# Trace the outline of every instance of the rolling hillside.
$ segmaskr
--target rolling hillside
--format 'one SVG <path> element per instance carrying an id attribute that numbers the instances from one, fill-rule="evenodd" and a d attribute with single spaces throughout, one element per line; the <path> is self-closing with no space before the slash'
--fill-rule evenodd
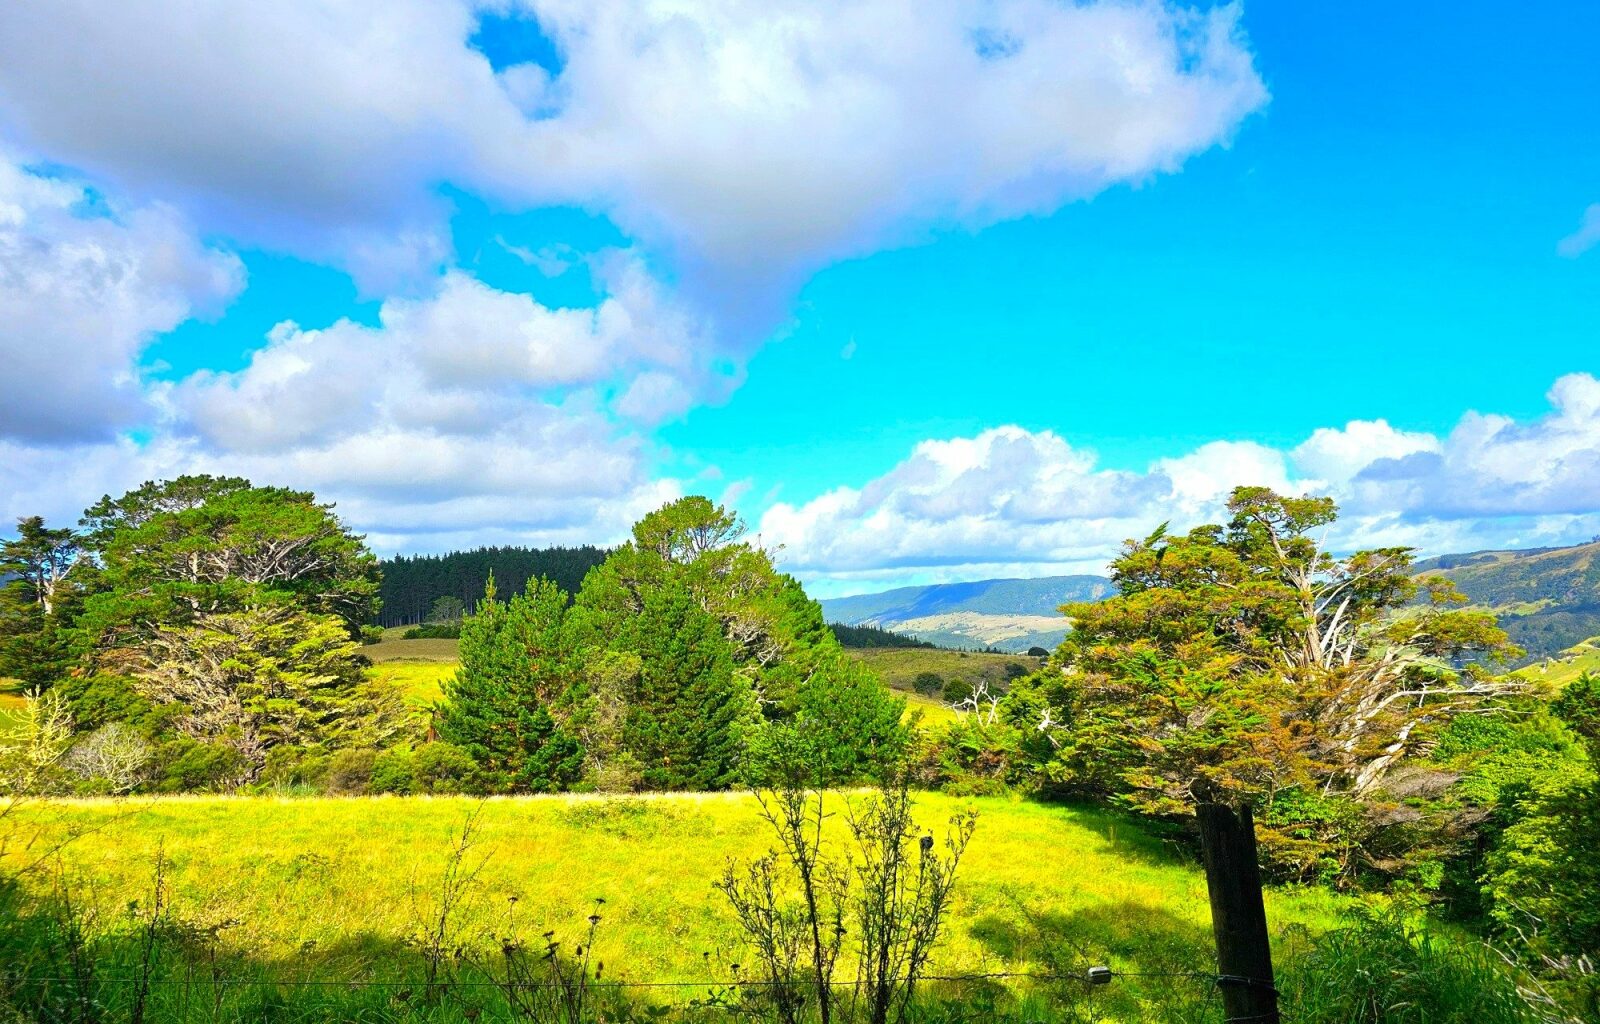
<path id="1" fill-rule="evenodd" d="M 1503 551 L 1486 551 L 1443 556 L 1418 563 L 1418 574 L 1437 574 L 1453 580 L 1474 605 L 1494 610 L 1514 641 L 1527 650 L 1527 662 L 1556 656 L 1600 634 L 1600 541 L 1569 547 Z"/>
<path id="2" fill-rule="evenodd" d="M 1101 600 L 1114 592 L 1110 581 L 1101 576 L 1077 575 L 1024 579 L 1001 579 L 901 588 L 881 593 L 852 596 L 821 601 L 827 620 L 852 625 L 876 625 L 948 647 L 991 647 L 1020 652 L 1034 646 L 1052 649 L 1063 639 L 1068 627 L 1057 609 L 1066 602 Z"/>

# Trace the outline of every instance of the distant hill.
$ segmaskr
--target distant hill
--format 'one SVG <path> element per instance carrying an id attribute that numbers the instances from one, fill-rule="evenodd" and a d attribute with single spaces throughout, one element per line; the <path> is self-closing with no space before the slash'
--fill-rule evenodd
<path id="1" fill-rule="evenodd" d="M 1054 649 L 1067 633 L 1067 623 L 1057 610 L 1064 603 L 1101 600 L 1115 592 L 1110 580 L 1093 574 L 1025 579 L 1001 579 L 901 588 L 875 594 L 857 595 L 821 601 L 824 614 L 829 621 L 852 626 L 875 626 L 948 647 L 989 647 L 1020 652 L 1034 646 Z"/>
<path id="2" fill-rule="evenodd" d="M 1476 552 L 1441 556 L 1418 563 L 1418 575 L 1439 575 L 1451 579 L 1474 605 L 1495 611 L 1513 640 L 1528 651 L 1528 661 L 1554 656 L 1600 634 L 1600 541 L 1570 547 Z"/>

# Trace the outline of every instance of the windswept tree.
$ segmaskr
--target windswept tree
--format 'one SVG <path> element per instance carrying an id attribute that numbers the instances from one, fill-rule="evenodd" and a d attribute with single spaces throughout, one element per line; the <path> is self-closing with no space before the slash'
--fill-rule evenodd
<path id="1" fill-rule="evenodd" d="M 97 592 L 87 600 L 82 624 L 102 649 L 146 638 L 157 624 L 183 623 L 199 615 L 234 611 L 264 603 L 277 603 L 340 618 L 354 636 L 376 610 L 377 562 L 361 540 L 341 524 L 329 505 L 318 503 L 310 492 L 254 486 L 241 479 L 190 476 L 146 485 L 117 499 L 103 498 L 83 517 L 86 543 L 99 565 Z"/>
<path id="2" fill-rule="evenodd" d="M 401 710 L 392 696 L 369 688 L 354 657 L 357 647 L 337 618 L 269 604 L 230 612 L 204 613 L 183 624 L 161 625 L 144 641 L 148 654 L 133 674 L 139 691 L 156 704 L 170 708 L 169 720 L 178 733 L 200 742 L 234 749 L 242 766 L 239 777 L 227 781 L 241 785 L 255 780 L 274 747 L 377 746 L 397 729 Z"/>
<path id="3" fill-rule="evenodd" d="M 1074 627 L 1047 667 L 1005 701 L 1009 719 L 1030 736 L 1047 778 L 1060 787 L 1115 797 L 1148 814 L 1179 815 L 1198 799 L 1249 798 L 1263 805 L 1263 842 L 1277 858 L 1324 870 L 1333 840 L 1311 820 L 1338 820 L 1340 803 L 1375 795 L 1394 766 L 1453 715 L 1487 708 L 1516 685 L 1492 676 L 1482 664 L 1515 651 L 1490 614 L 1459 609 L 1460 598 L 1446 581 L 1414 578 L 1410 549 L 1388 547 L 1335 557 L 1319 539 L 1338 513 L 1330 498 L 1280 496 L 1265 488 L 1238 488 L 1229 500 L 1230 521 L 1171 537 L 1164 527 L 1142 541 L 1129 542 L 1111 567 L 1118 595 L 1103 602 L 1065 606 Z"/>

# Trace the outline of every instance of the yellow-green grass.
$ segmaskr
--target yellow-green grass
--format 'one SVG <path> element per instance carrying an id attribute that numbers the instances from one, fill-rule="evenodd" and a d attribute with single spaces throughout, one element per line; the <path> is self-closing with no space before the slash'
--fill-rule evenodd
<path id="1" fill-rule="evenodd" d="M 419 660 L 413 661 L 392 660 L 379 663 L 367 670 L 368 677 L 376 681 L 385 682 L 399 690 L 409 702 L 418 706 L 430 706 L 442 698 L 444 682 L 455 674 L 459 664 L 453 661 Z"/>
<path id="2" fill-rule="evenodd" d="M 933 648 L 850 648 L 847 653 L 869 665 L 891 688 L 909 690 L 917 676 L 925 672 L 933 672 L 946 681 L 958 679 L 974 684 L 982 680 L 992 683 L 1003 682 L 1007 677 L 1007 665 L 1014 664 L 1030 672 L 1037 666 L 1037 660 L 1023 655 L 1000 655 L 953 651 Z"/>
<path id="3" fill-rule="evenodd" d="M 0 677 L 0 736 L 6 736 L 16 724 L 26 701 L 23 691 L 22 681 L 6 677 Z"/>
<path id="4" fill-rule="evenodd" d="M 713 886 L 730 858 L 751 858 L 767 850 L 771 842 L 752 798 L 739 793 L 633 797 L 573 796 L 473 799 L 461 797 L 348 798 L 180 797 L 137 806 L 102 799 L 28 804 L 14 822 L 44 842 L 73 828 L 90 830 L 66 846 L 64 869 L 79 901 L 111 916 L 148 892 L 158 852 L 164 851 L 177 916 L 201 927 L 232 921 L 221 934 L 227 947 L 316 978 L 381 974 L 436 892 L 455 830 L 480 806 L 480 832 L 469 865 L 486 858 L 462 920 L 474 935 L 503 935 L 514 896 L 516 920 L 533 936 L 550 927 L 575 940 L 597 896 L 606 900 L 595 954 L 606 962 L 608 975 L 635 981 L 704 978 L 744 955 L 732 916 Z M 917 797 L 918 819 L 937 831 L 954 812 L 971 807 L 981 815 L 960 875 L 948 938 L 936 955 L 935 970 L 964 972 L 1037 966 L 1046 944 L 1130 971 L 1181 955 L 1204 971 L 1209 922 L 1204 876 L 1130 823 L 1107 814 L 1000 798 L 963 799 L 927 793 Z M 1300 924 L 1316 931 L 1336 923 L 1342 899 L 1318 888 L 1269 892 L 1268 917 L 1279 928 Z M 862 795 L 829 794 L 833 811 Z M 55 880 L 30 874 L 23 884 L 49 887 Z"/>
<path id="5" fill-rule="evenodd" d="M 360 648 L 362 653 L 376 664 L 398 660 L 409 661 L 441 661 L 454 662 L 459 660 L 459 641 L 451 639 L 422 639 L 408 640 L 388 637 L 395 630 L 388 630 L 383 641 Z"/>
<path id="6" fill-rule="evenodd" d="M 1566 685 L 1586 673 L 1600 674 L 1600 636 L 1575 645 L 1554 658 L 1544 660 L 1521 668 L 1514 674 L 1530 681 L 1558 688 Z"/>

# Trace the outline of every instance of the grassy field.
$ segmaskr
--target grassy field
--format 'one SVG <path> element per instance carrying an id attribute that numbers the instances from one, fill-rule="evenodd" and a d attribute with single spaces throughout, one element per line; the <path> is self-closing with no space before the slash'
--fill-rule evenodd
<path id="1" fill-rule="evenodd" d="M 1021 655 L 1004 655 L 973 653 L 930 648 L 850 648 L 847 653 L 869 665 L 891 688 L 908 691 L 916 677 L 924 672 L 932 672 L 947 681 L 957 679 L 975 684 L 981 680 L 995 683 L 1005 681 L 1008 665 L 1016 665 L 1029 672 L 1037 667 L 1037 660 Z"/>
<path id="2" fill-rule="evenodd" d="M 200 929 L 220 925 L 223 947 L 307 976 L 353 978 L 384 970 L 430 907 L 456 830 L 481 805 L 480 832 L 468 864 L 483 864 L 461 918 L 481 941 L 504 933 L 509 909 L 533 936 L 548 928 L 576 939 L 597 896 L 606 899 L 596 950 L 612 976 L 638 981 L 701 978 L 741 958 L 741 945 L 729 912 L 712 886 L 730 857 L 750 858 L 770 845 L 752 798 L 738 793 L 633 797 L 574 796 L 513 798 L 352 798 L 186 797 L 141 804 L 89 800 L 30 805 L 14 825 L 47 840 L 77 826 L 95 829 L 68 845 L 63 869 L 81 905 L 112 921 L 132 900 L 146 899 L 159 850 L 165 853 L 175 915 Z M 952 972 L 1005 970 L 1069 960 L 1101 962 L 1126 970 L 1204 969 L 1210 934 L 1205 884 L 1198 869 L 1129 823 L 1109 815 L 997 798 L 964 800 L 928 793 L 917 798 L 920 822 L 936 831 L 961 807 L 979 811 L 978 831 L 963 862 L 953 921 L 935 967 Z M 1321 889 L 1271 892 L 1267 909 L 1275 927 L 1333 925 L 1341 901 Z M 24 884 L 43 887 L 59 883 L 34 873 Z M 847 796 L 830 794 L 836 812 Z"/>
<path id="3" fill-rule="evenodd" d="M 1558 688 L 1564 686 L 1586 673 L 1600 674 L 1600 637 L 1596 637 L 1573 646 L 1553 658 L 1543 660 L 1519 669 L 1515 675 L 1533 682 L 1544 683 Z"/>

